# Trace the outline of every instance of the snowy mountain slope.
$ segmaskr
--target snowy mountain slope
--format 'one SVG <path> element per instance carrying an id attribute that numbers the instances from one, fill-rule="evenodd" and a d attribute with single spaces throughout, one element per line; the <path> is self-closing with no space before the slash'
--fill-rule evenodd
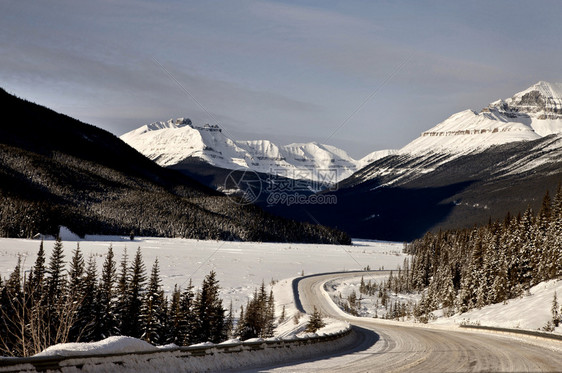
<path id="1" fill-rule="evenodd" d="M 323 224 L 339 227 L 354 237 L 394 240 L 409 240 L 420 237 L 429 230 L 463 227 L 486 223 L 489 218 L 502 219 L 508 211 L 515 214 L 529 207 L 540 208 L 542 195 L 548 190 L 554 192 L 562 179 L 562 85 L 540 82 L 508 99 L 494 102 L 479 113 L 469 110 L 455 114 L 423 134 L 402 149 L 376 160 L 341 182 L 337 191 L 333 192 L 338 202 L 336 206 L 307 206 L 306 214 L 276 206 L 273 211 L 279 215 L 305 220 L 310 214 Z"/>
<path id="2" fill-rule="evenodd" d="M 562 136 L 562 83 L 549 83 L 541 81 L 507 99 L 495 101 L 478 113 L 472 110 L 467 110 L 454 114 L 434 127 L 424 132 L 417 138 L 396 152 L 396 166 L 389 167 L 373 164 L 370 170 L 363 170 L 348 181 L 354 183 L 384 177 L 387 184 L 398 183 L 423 175 L 463 155 L 480 153 L 495 146 L 523 141 L 533 141 L 552 135 Z M 532 163 L 536 165 L 553 160 L 548 158 L 536 160 Z M 515 167 L 512 172 L 529 169 L 529 167 Z M 551 146 L 560 147 L 560 142 L 554 141 Z"/>
<path id="3" fill-rule="evenodd" d="M 279 146 L 267 140 L 237 141 L 231 139 L 216 125 L 195 126 L 187 117 L 178 119 L 152 123 L 122 135 L 121 139 L 149 158 L 166 167 L 177 165 L 189 158 L 198 158 L 213 166 L 228 169 L 250 169 L 257 172 L 278 175 L 292 179 L 325 180 L 334 183 L 344 179 L 367 164 L 391 152 L 392 151 L 381 151 L 373 153 L 363 159 L 355 160 L 344 151 L 333 146 L 316 143 L 295 143 L 284 146 Z"/>

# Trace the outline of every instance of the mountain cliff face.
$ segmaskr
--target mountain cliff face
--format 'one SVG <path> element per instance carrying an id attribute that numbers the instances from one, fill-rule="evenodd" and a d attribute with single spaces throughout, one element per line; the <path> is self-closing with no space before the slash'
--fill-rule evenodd
<path id="1" fill-rule="evenodd" d="M 510 98 L 493 102 L 479 113 L 469 110 L 455 114 L 432 128 L 398 151 L 375 161 L 340 183 L 336 195 L 338 203 L 334 206 L 308 206 L 307 215 L 275 205 L 276 213 L 305 220 L 312 214 L 321 223 L 339 227 L 354 236 L 393 240 L 410 240 L 421 236 L 428 230 L 463 227 L 484 223 L 489 219 L 503 218 L 508 211 L 516 213 L 530 207 L 539 208 L 541 201 L 537 200 L 548 188 L 552 193 L 562 179 L 562 85 L 540 82 Z"/>
<path id="2" fill-rule="evenodd" d="M 271 174 L 287 178 L 314 181 L 320 180 L 335 183 L 344 179 L 368 163 L 390 153 L 388 151 L 376 152 L 360 160 L 353 159 L 344 151 L 333 146 L 316 143 L 296 143 L 283 146 L 279 146 L 267 140 L 239 141 L 232 140 L 223 130 L 216 125 L 195 126 L 187 117 L 149 124 L 122 135 L 121 139 L 149 158 L 161 165 L 178 169 L 178 165 L 190 165 L 195 160 L 202 161 L 212 166 L 230 170 L 246 169 L 266 174 Z"/>

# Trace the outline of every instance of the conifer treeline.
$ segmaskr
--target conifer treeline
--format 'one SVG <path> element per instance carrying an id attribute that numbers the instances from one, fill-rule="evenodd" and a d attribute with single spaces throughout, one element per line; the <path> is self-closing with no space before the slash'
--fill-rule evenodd
<path id="1" fill-rule="evenodd" d="M 196 291 L 191 283 L 183 290 L 176 286 L 169 300 L 162 291 L 158 259 L 154 264 L 148 279 L 139 247 L 131 263 L 125 252 L 118 266 L 110 245 L 99 278 L 97 272 L 95 260 L 91 255 L 86 261 L 78 245 L 74 251 L 67 271 L 61 240 L 57 241 L 47 264 L 42 242 L 35 263 L 27 275 L 22 274 L 21 259 L 12 273 L 4 282 L 0 281 L 0 355 L 30 356 L 55 343 L 97 341 L 110 336 L 125 335 L 143 339 L 151 343 L 161 345 L 171 343 L 182 346 L 209 341 L 217 343 L 226 339 L 232 333 L 233 321 L 232 309 L 227 315 L 219 295 L 219 286 L 215 272 L 210 272 L 205 278 L 200 289 Z M 260 309 L 248 306 L 248 320 L 267 320 L 266 336 L 273 333 L 273 297 L 271 293 L 265 300 L 267 317 L 263 317 Z M 242 329 L 246 338 L 261 336 L 239 323 L 238 328 Z M 260 307 L 265 287 L 257 293 Z"/>
<path id="2" fill-rule="evenodd" d="M 560 186 L 553 200 L 546 192 L 540 211 L 536 215 L 529 207 L 522 216 L 512 217 L 508 214 L 503 222 L 490 222 L 485 226 L 468 229 L 442 231 L 438 233 L 428 233 L 422 238 L 406 246 L 407 253 L 414 255 L 410 272 L 405 272 L 397 280 L 403 282 L 408 281 L 415 290 L 423 291 L 421 300 L 414 311 L 414 315 L 423 319 L 432 310 L 443 307 L 451 314 L 455 312 L 464 312 L 470 309 L 504 301 L 522 294 L 526 290 L 542 281 L 562 276 L 562 190 Z"/>

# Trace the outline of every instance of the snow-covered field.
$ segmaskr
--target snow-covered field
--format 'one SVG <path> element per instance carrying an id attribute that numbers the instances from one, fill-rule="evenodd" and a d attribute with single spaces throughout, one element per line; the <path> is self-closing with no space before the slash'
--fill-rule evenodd
<path id="1" fill-rule="evenodd" d="M 86 259 L 91 255 L 95 257 L 99 274 L 108 248 L 112 244 L 116 261 L 119 262 L 126 247 L 130 262 L 140 246 L 148 275 L 155 259 L 158 258 L 161 271 L 162 284 L 166 292 L 172 291 L 175 284 L 185 287 L 191 278 L 196 287 L 200 286 L 203 279 L 212 269 L 217 272 L 225 308 L 232 299 L 235 311 L 245 304 L 256 287 L 260 286 L 263 280 L 268 285 L 272 280 L 276 281 L 305 274 L 356 269 L 361 269 L 368 266 L 372 269 L 385 268 L 395 268 L 403 262 L 405 256 L 402 252 L 403 244 L 397 243 L 355 240 L 353 246 L 320 245 L 310 244 L 203 241 L 184 239 L 138 237 L 132 242 L 128 237 L 110 236 L 87 236 L 83 241 L 66 233 L 62 238 L 67 262 L 71 259 L 72 251 L 78 243 Z M 18 255 L 22 255 L 24 271 L 30 269 L 35 261 L 40 241 L 23 239 L 0 239 L 0 274 L 4 279 L 12 272 L 16 264 Z M 52 238 L 44 241 L 47 261 L 55 242 Z"/>

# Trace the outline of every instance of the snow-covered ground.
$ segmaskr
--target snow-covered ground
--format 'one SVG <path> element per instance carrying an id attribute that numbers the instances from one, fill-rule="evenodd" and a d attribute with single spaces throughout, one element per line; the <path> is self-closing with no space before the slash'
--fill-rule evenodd
<path id="1" fill-rule="evenodd" d="M 51 346 L 39 353 L 35 355 L 44 357 L 51 356 L 66 356 L 81 355 L 104 354 L 114 354 L 134 352 L 142 352 L 157 351 L 157 348 L 149 343 L 132 337 L 122 336 L 112 336 L 101 341 L 86 343 L 63 343 Z"/>
<path id="2" fill-rule="evenodd" d="M 539 284 L 531 288 L 529 292 L 518 298 L 508 300 L 507 302 L 490 305 L 461 314 L 454 315 L 450 317 L 443 317 L 441 311 L 433 312 L 438 318 L 431 323 L 440 324 L 457 324 L 466 323 L 508 328 L 516 328 L 534 330 L 542 329 L 552 317 L 551 311 L 554 293 L 557 293 L 558 302 L 560 307 L 560 301 L 562 294 L 562 280 L 550 280 Z M 553 332 L 562 334 L 562 326 L 558 326 Z"/>
<path id="3" fill-rule="evenodd" d="M 327 282 L 325 288 L 333 301 L 341 307 L 344 304 L 348 304 L 348 297 L 355 292 L 356 297 L 360 305 L 357 309 L 358 316 L 365 317 L 371 317 L 384 318 L 387 314 L 388 310 L 386 306 L 382 304 L 382 300 L 377 291 L 371 296 L 360 293 L 360 285 L 362 277 L 366 284 L 370 282 L 379 284 L 388 279 L 388 274 L 374 275 L 376 274 L 366 274 L 368 275 L 354 277 L 343 280 L 334 280 Z M 420 298 L 420 294 L 416 293 L 394 293 L 388 290 L 387 295 L 387 303 L 392 305 L 397 304 L 414 305 Z"/>
<path id="4" fill-rule="evenodd" d="M 83 241 L 67 233 L 62 237 L 66 262 L 71 259 L 73 249 L 79 244 L 86 260 L 90 254 L 96 259 L 99 274 L 108 248 L 112 244 L 117 264 L 121 259 L 122 253 L 126 247 L 130 262 L 140 246 L 148 275 L 155 259 L 158 258 L 161 271 L 162 284 L 166 292 L 171 292 L 175 284 L 185 287 L 191 277 L 195 287 L 199 287 L 203 279 L 211 270 L 216 271 L 221 288 L 221 293 L 226 309 L 232 299 L 234 311 L 239 311 L 240 305 L 245 305 L 255 288 L 260 286 L 263 280 L 267 284 L 272 282 L 305 274 L 360 269 L 368 266 L 372 269 L 385 268 L 395 268 L 403 262 L 405 256 L 402 252 L 403 245 L 399 243 L 355 240 L 353 246 L 320 245 L 310 244 L 207 241 L 171 238 L 150 238 L 140 237 L 131 242 L 128 237 L 110 236 L 88 236 Z M 40 243 L 38 240 L 16 239 L 0 239 L 0 274 L 4 279 L 12 272 L 16 264 L 18 255 L 22 255 L 24 271 L 33 266 Z M 55 242 L 52 238 L 44 242 L 47 260 Z"/>
<path id="5" fill-rule="evenodd" d="M 557 293 L 559 308 L 562 304 L 562 280 L 550 280 L 539 284 L 533 287 L 525 294 L 518 298 L 509 300 L 507 302 L 490 305 L 461 314 L 456 314 L 450 317 L 444 317 L 442 310 L 432 312 L 434 319 L 430 320 L 430 324 L 451 326 L 465 323 L 486 326 L 534 330 L 542 329 L 552 318 L 551 311 L 554 293 Z M 326 288 L 332 299 L 336 302 L 346 302 L 349 295 L 354 291 L 360 297 L 359 289 L 361 280 L 361 276 L 342 280 L 335 280 L 328 282 Z M 380 303 L 380 299 L 376 294 L 372 296 L 362 295 L 361 304 L 358 310 L 359 316 L 383 318 L 387 311 Z M 420 299 L 420 294 L 396 294 L 389 292 L 389 302 L 415 303 Z M 381 282 L 387 280 L 388 276 L 364 276 L 364 281 L 377 281 Z M 562 334 L 562 325 L 553 331 Z"/>

